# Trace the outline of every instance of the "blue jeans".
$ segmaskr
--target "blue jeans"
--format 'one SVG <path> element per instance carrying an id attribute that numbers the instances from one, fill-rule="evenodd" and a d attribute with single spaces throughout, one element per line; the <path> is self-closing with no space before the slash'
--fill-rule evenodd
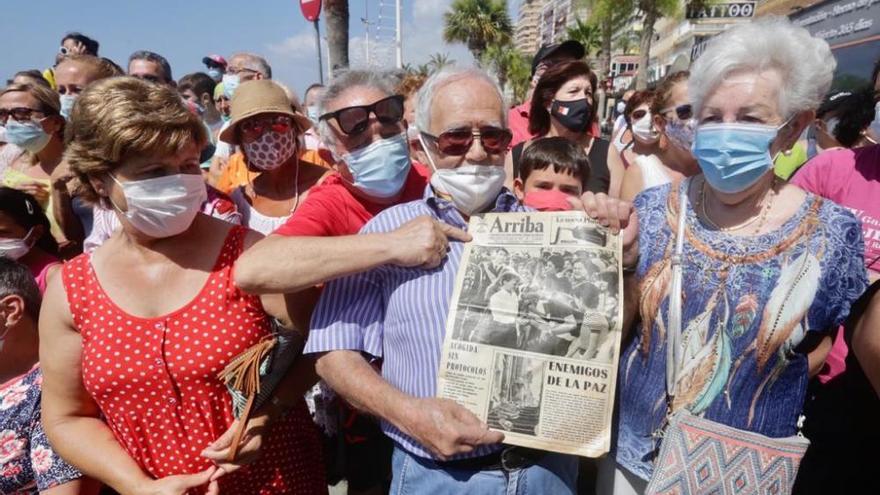
<path id="1" fill-rule="evenodd" d="M 548 453 L 536 464 L 523 469 L 506 472 L 502 470 L 480 471 L 445 469 L 432 460 L 413 456 L 396 445 L 392 457 L 392 468 L 393 478 L 389 495 L 429 494 L 436 495 L 454 494 L 483 495 L 540 495 L 547 494 L 556 495 L 575 494 L 577 478 L 577 457 L 553 453 Z"/>

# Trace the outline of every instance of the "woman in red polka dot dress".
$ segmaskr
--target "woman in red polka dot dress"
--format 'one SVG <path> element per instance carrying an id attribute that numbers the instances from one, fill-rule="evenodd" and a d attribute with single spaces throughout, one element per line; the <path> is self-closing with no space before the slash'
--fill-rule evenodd
<path id="1" fill-rule="evenodd" d="M 245 248 L 257 240 L 258 234 L 198 213 L 205 191 L 198 169 L 199 151 L 206 138 L 203 124 L 182 106 L 179 96 L 170 89 L 131 78 L 114 78 L 97 83 L 81 94 L 68 125 L 72 138 L 68 159 L 83 186 L 81 196 L 114 209 L 123 225 L 101 248 L 68 262 L 47 288 L 40 327 L 44 379 L 43 414 L 46 433 L 59 454 L 82 471 L 124 494 L 232 493 L 237 494 L 326 493 L 319 439 L 301 396 L 316 380 L 313 361 L 299 357 L 268 404 L 255 412 L 248 424 L 238 457 L 225 461 L 234 421 L 229 394 L 217 375 L 231 359 L 271 332 L 273 318 L 285 328 L 307 328 L 308 314 L 290 315 L 296 305 L 281 296 L 251 296 L 238 289 L 233 280 L 233 263 Z"/>

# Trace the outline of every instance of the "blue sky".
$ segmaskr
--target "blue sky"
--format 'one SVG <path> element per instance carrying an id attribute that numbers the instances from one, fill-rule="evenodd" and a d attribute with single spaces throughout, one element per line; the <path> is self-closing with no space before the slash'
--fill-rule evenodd
<path id="1" fill-rule="evenodd" d="M 98 40 L 101 44 L 100 53 L 125 67 L 129 53 L 139 49 L 155 51 L 168 58 L 176 79 L 185 74 L 204 69 L 200 61 L 205 54 L 216 53 L 227 56 L 236 51 L 251 51 L 266 56 L 273 68 L 276 79 L 289 85 L 300 94 L 311 83 L 318 79 L 313 26 L 302 18 L 297 0 L 265 0 L 243 1 L 219 0 L 152 0 L 87 0 L 80 2 L 43 0 L 39 1 L 13 1 L 6 6 L 0 20 L 5 46 L 0 57 L 0 76 L 4 80 L 18 70 L 49 67 L 53 62 L 61 38 L 67 31 L 80 31 Z M 432 53 L 444 52 L 460 64 L 469 64 L 473 61 L 463 44 L 445 45 L 442 40 L 442 16 L 452 0 L 403 0 L 403 58 L 405 63 L 425 63 Z M 350 0 L 351 18 L 351 58 L 354 66 L 364 63 L 364 27 L 360 20 L 369 1 L 370 17 L 375 19 L 379 8 L 379 0 Z M 394 0 L 381 0 L 392 6 Z M 322 35 L 327 34 L 322 22 Z"/>

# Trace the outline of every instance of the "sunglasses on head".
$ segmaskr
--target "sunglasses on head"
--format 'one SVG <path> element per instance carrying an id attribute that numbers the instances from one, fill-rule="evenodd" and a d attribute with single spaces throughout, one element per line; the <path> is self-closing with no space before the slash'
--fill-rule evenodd
<path id="1" fill-rule="evenodd" d="M 5 109 L 0 109 L 0 124 L 5 125 L 10 115 L 16 122 L 25 122 L 31 120 L 33 113 L 39 113 L 44 114 L 43 111 L 26 107 L 15 107 L 17 108 Z"/>
<path id="2" fill-rule="evenodd" d="M 487 153 L 498 154 L 505 152 L 512 139 L 511 130 L 488 126 L 477 129 L 456 129 L 444 132 L 437 136 L 422 132 L 423 135 L 435 141 L 440 152 L 446 155 L 459 156 L 467 154 L 473 143 L 475 137 L 479 137 L 482 146 Z"/>
<path id="3" fill-rule="evenodd" d="M 268 130 L 281 134 L 288 133 L 294 124 L 292 117 L 284 115 L 278 115 L 276 116 L 257 118 L 253 118 L 240 123 L 239 128 L 243 137 L 254 139 L 260 136 Z"/>
<path id="4" fill-rule="evenodd" d="M 661 113 L 666 114 L 673 111 L 680 120 L 690 120 L 693 116 L 692 104 L 683 104 L 676 107 L 664 109 Z"/>
<path id="5" fill-rule="evenodd" d="M 395 124 L 402 121 L 404 110 L 404 98 L 400 95 L 394 95 L 375 102 L 370 105 L 347 107 L 321 115 L 319 120 L 326 120 L 335 119 L 341 131 L 347 135 L 359 134 L 365 130 L 369 123 L 370 114 L 374 115 L 381 124 Z"/>

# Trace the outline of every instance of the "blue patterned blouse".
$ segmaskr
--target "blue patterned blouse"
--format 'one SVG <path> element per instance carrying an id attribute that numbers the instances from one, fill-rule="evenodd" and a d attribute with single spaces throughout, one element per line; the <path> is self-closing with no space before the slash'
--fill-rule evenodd
<path id="1" fill-rule="evenodd" d="M 39 367 L 35 366 L 31 371 L 0 386 L 0 493 L 33 494 L 80 478 L 81 474 L 74 468 L 62 460 L 51 448 L 42 427 L 40 410 L 42 375 Z"/>
<path id="2" fill-rule="evenodd" d="M 672 408 L 686 407 L 693 413 L 733 427 L 777 438 L 795 434 L 809 379 L 807 356 L 795 349 L 807 333 L 836 330 L 867 285 L 860 224 L 850 212 L 832 202 L 809 194 L 796 214 L 776 231 L 752 237 L 735 236 L 704 226 L 688 201 L 683 267 L 682 330 L 682 363 L 677 363 L 679 390 Z M 639 219 L 640 260 L 636 271 L 641 287 L 640 311 L 642 318 L 620 359 L 616 458 L 619 464 L 646 480 L 651 477 L 656 446 L 652 436 L 663 424 L 666 412 L 666 333 L 671 272 L 669 261 L 673 249 L 680 195 L 671 193 L 671 184 L 646 190 L 634 200 Z"/>

